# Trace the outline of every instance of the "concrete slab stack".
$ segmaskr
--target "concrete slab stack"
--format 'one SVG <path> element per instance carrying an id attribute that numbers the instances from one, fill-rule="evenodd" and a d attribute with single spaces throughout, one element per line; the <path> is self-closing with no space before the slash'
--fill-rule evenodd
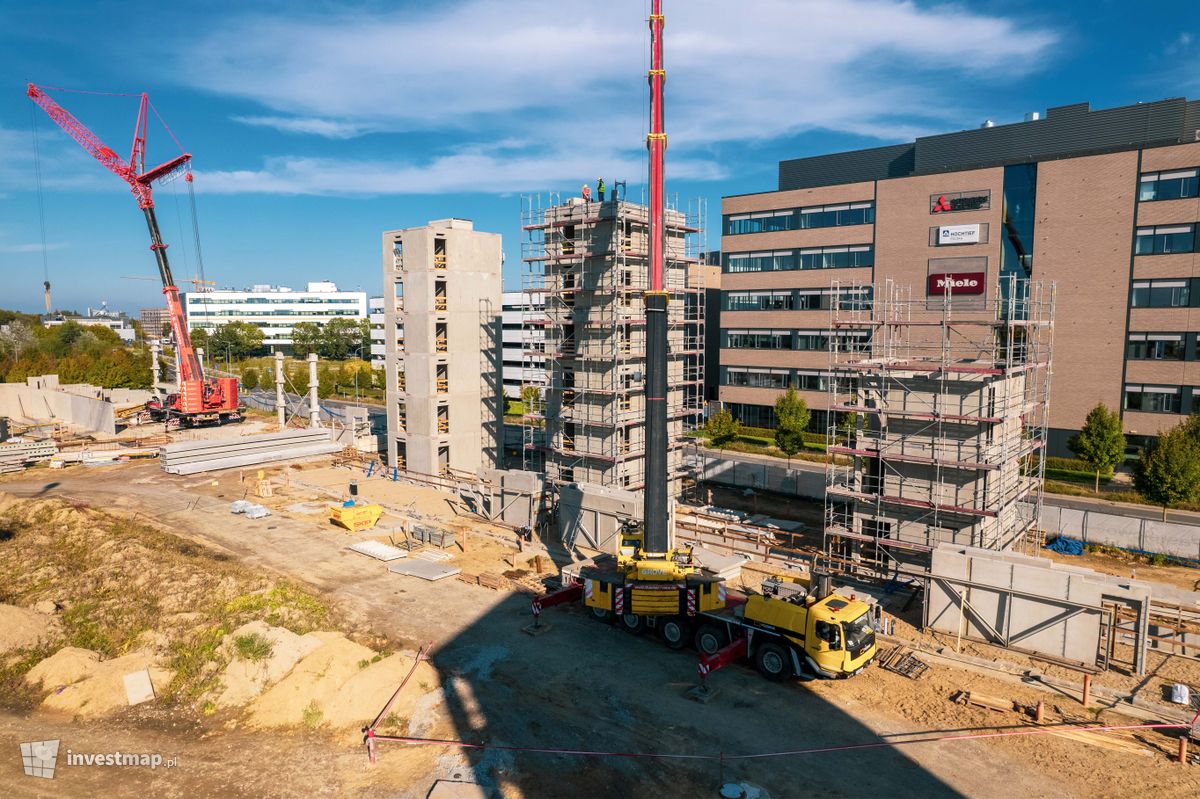
<path id="1" fill-rule="evenodd" d="M 183 475 L 330 454 L 339 450 L 341 446 L 331 441 L 329 430 L 319 429 L 306 429 L 220 440 L 175 443 L 159 448 L 160 465 L 168 473 Z"/>

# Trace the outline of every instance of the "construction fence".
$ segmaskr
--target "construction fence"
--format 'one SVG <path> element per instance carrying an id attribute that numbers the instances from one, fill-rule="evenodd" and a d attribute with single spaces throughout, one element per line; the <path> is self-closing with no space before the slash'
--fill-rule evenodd
<path id="1" fill-rule="evenodd" d="M 1042 509 L 1041 526 L 1050 538 L 1059 535 L 1080 540 L 1088 544 L 1111 546 L 1196 560 L 1200 560 L 1200 526 L 1086 510 L 1045 505 Z"/>

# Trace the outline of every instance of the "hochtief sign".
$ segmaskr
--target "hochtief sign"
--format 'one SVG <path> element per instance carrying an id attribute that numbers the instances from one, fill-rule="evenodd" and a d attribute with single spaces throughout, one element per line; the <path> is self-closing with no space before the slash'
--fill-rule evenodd
<path id="1" fill-rule="evenodd" d="M 976 243 L 981 242 L 981 224 L 967 224 L 965 225 L 958 225 L 942 226 L 938 228 L 938 242 L 939 246 Z"/>
<path id="2" fill-rule="evenodd" d="M 929 274 L 927 292 L 928 296 L 961 295 L 983 295 L 986 290 L 986 272 L 961 272 L 957 273 Z"/>

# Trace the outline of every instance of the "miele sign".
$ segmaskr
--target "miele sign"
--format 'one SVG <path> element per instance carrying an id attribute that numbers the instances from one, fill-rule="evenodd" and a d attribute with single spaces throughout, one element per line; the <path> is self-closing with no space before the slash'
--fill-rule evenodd
<path id="1" fill-rule="evenodd" d="M 987 272 L 962 272 L 958 273 L 929 274 L 927 294 L 931 296 L 943 296 L 948 293 L 952 295 L 981 295 L 985 293 Z"/>
<path id="2" fill-rule="evenodd" d="M 986 210 L 990 208 L 990 190 L 969 191 L 930 195 L 930 213 L 935 214 L 979 210 Z"/>
<path id="3" fill-rule="evenodd" d="M 942 226 L 938 228 L 937 239 L 938 245 L 949 245 L 978 243 L 982 241 L 980 224 L 969 224 L 965 225 L 958 225 Z"/>

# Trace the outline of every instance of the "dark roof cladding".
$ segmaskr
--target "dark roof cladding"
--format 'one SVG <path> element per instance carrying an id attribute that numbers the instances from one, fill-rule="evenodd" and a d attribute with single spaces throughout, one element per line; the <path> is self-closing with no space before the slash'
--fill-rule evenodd
<path id="1" fill-rule="evenodd" d="M 945 172 L 1058 159 L 1093 154 L 1200 141 L 1200 100 L 1189 101 L 1185 98 L 1170 99 L 1094 111 L 1087 102 L 1050 108 L 1042 119 L 922 137 L 912 143 L 779 161 L 779 191 L 885 179 L 912 175 Z"/>

